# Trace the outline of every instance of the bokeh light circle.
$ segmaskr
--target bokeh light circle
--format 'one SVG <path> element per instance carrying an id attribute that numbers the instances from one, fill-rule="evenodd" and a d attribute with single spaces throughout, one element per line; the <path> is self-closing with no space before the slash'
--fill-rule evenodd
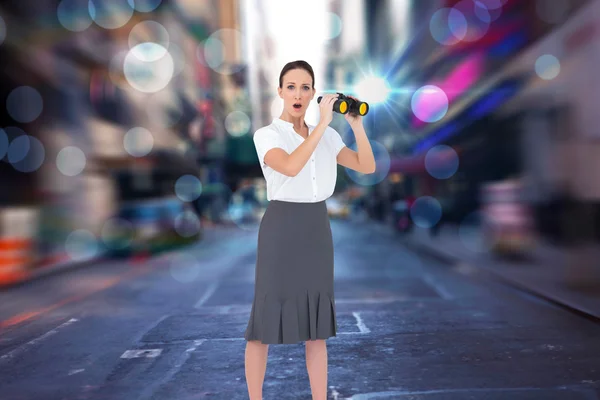
<path id="1" fill-rule="evenodd" d="M 17 142 L 17 144 L 11 148 L 12 142 L 17 138 L 22 137 L 26 137 L 27 133 L 20 128 L 13 126 L 8 126 L 3 129 L 4 135 L 0 135 L 1 136 L 6 136 L 5 147 L 5 160 L 10 163 L 19 161 L 19 160 L 24 158 L 27 153 L 29 149 L 29 141 Z M 0 146 L 3 141 L 0 138 Z M 0 152 L 2 151 L 2 147 L 0 147 Z"/>
<path id="2" fill-rule="evenodd" d="M 251 122 L 249 117 L 244 112 L 240 111 L 234 111 L 228 114 L 225 120 L 225 127 L 228 133 L 232 136 L 237 137 L 245 135 L 250 130 Z"/>
<path id="3" fill-rule="evenodd" d="M 106 29 L 115 29 L 120 28 L 127 24 L 133 15 L 134 10 L 128 2 L 128 0 L 89 0 L 88 5 L 89 14 L 96 24 Z"/>
<path id="4" fill-rule="evenodd" d="M 331 12 L 327 12 L 326 14 L 330 24 L 328 32 L 326 37 L 328 40 L 336 38 L 341 34 L 343 24 L 341 18 L 335 13 Z"/>
<path id="5" fill-rule="evenodd" d="M 6 100 L 6 107 L 9 114 L 15 121 L 26 123 L 32 122 L 41 114 L 43 107 L 43 101 L 42 97 L 36 89 L 28 86 L 21 86 L 11 91 Z"/>
<path id="6" fill-rule="evenodd" d="M 468 42 L 473 42 L 482 38 L 488 31 L 490 26 L 491 17 L 485 8 L 486 7 L 478 6 L 475 0 L 462 0 L 454 6 L 454 10 L 457 10 L 465 17 L 467 30 L 462 40 Z M 450 26 L 455 35 L 458 36 L 457 32 L 454 31 L 455 26 L 451 24 Z M 487 15 L 484 19 L 479 17 L 478 13 Z M 461 26 L 458 32 L 461 36 L 464 32 Z"/>
<path id="7" fill-rule="evenodd" d="M 486 223 L 484 214 L 478 211 L 475 211 L 467 216 L 461 223 L 458 229 L 458 235 L 462 243 L 468 250 L 479 253 L 484 253 L 491 250 L 492 244 L 485 238 L 489 237 L 485 234 L 485 229 Z"/>
<path id="8" fill-rule="evenodd" d="M 257 196 L 257 187 L 254 185 L 250 185 L 240 188 L 231 195 L 228 207 L 228 212 L 230 220 L 242 230 L 250 231 L 254 231 L 258 230 L 264 209 L 262 202 Z"/>
<path id="9" fill-rule="evenodd" d="M 119 218 L 111 218 L 104 223 L 101 232 L 101 238 L 107 248 L 114 250 L 122 250 L 127 248 L 132 243 L 134 236 L 134 228 L 132 223 L 127 220 Z"/>
<path id="10" fill-rule="evenodd" d="M 363 174 L 346 167 L 345 169 L 348 176 L 353 182 L 363 186 L 371 186 L 381 182 L 386 178 L 390 170 L 391 161 L 389 153 L 384 145 L 374 140 L 369 140 L 376 162 L 376 171 L 371 174 Z M 354 143 L 348 147 L 356 151 L 357 151 L 356 143 Z"/>
<path id="11" fill-rule="evenodd" d="M 94 234 L 88 230 L 80 229 L 70 233 L 67 238 L 65 244 L 65 251 L 70 258 L 75 261 L 83 261 L 92 259 L 98 255 L 99 248 L 97 240 Z"/>
<path id="12" fill-rule="evenodd" d="M 203 46 L 204 56 L 204 62 L 213 70 L 221 74 L 232 74 L 240 71 L 244 66 L 240 64 L 234 65 L 225 64 L 225 51 L 226 51 L 224 43 L 246 43 L 243 35 L 239 30 L 226 28 L 224 29 L 220 29 L 211 34 L 205 41 Z"/>
<path id="13" fill-rule="evenodd" d="M 157 92 L 165 88 L 170 82 L 174 75 L 174 62 L 172 57 L 166 49 L 158 44 L 154 43 L 143 43 L 130 50 L 125 57 L 123 70 L 126 78 L 130 85 L 141 92 L 150 93 Z"/>
<path id="14" fill-rule="evenodd" d="M 559 60 L 553 55 L 546 54 L 539 57 L 536 61 L 535 66 L 535 70 L 539 77 L 545 80 L 551 80 L 555 78 L 559 75 L 561 69 Z"/>
<path id="15" fill-rule="evenodd" d="M 59 151 L 57 157 L 56 162 L 58 170 L 64 175 L 69 176 L 76 176 L 80 174 L 85 168 L 87 162 L 86 157 L 84 153 L 80 148 L 73 146 L 68 146 Z"/>
<path id="16" fill-rule="evenodd" d="M 438 200 L 433 197 L 428 196 L 424 196 L 418 198 L 413 204 L 410 210 L 411 217 L 415 225 L 424 228 L 430 228 L 437 224 L 441 220 L 442 212 L 441 206 Z"/>
<path id="17" fill-rule="evenodd" d="M 489 24 L 492 20 L 492 16 L 489 9 L 482 3 L 478 1 L 476 1 L 474 7 L 474 13 L 477 18 L 481 21 Z"/>
<path id="18" fill-rule="evenodd" d="M 181 213 L 175 218 L 175 222 L 174 224 L 176 232 L 181 236 L 185 238 L 188 238 L 198 234 L 201 230 L 201 222 L 196 213 L 190 210 L 186 210 Z"/>
<path id="19" fill-rule="evenodd" d="M 463 14 L 457 9 L 445 7 L 438 10 L 432 15 L 429 26 L 432 37 L 439 43 L 443 45 L 453 45 L 457 43 L 465 37 L 467 32 L 467 20 Z"/>
<path id="20" fill-rule="evenodd" d="M 25 154 L 16 161 L 11 162 L 14 168 L 18 171 L 25 173 L 33 172 L 39 169 L 45 160 L 45 149 L 42 143 L 36 138 L 32 136 L 25 135 L 17 138 L 11 143 L 11 147 L 16 142 L 27 142 L 17 145 L 21 149 L 26 148 L 27 150 Z M 10 156 L 10 146 L 8 151 Z"/>
<path id="21" fill-rule="evenodd" d="M 196 200 L 202 193 L 203 188 L 201 182 L 199 178 L 195 176 L 187 174 L 182 176 L 178 178 L 175 184 L 175 193 L 178 198 L 185 202 L 191 202 Z"/>
<path id="22" fill-rule="evenodd" d="M 220 68 L 224 70 L 225 66 L 222 66 L 225 58 L 225 46 L 223 42 L 217 38 L 209 37 L 205 42 L 203 47 L 204 55 L 203 59 L 207 66 L 208 66 L 214 70 L 218 70 Z"/>
<path id="23" fill-rule="evenodd" d="M 141 127 L 136 127 L 131 129 L 125 134 L 123 143 L 126 151 L 131 155 L 135 157 L 143 157 L 147 155 L 151 152 L 154 145 L 154 139 L 151 132 L 145 128 Z"/>
<path id="24" fill-rule="evenodd" d="M 129 5 L 134 9 L 139 12 L 151 12 L 158 8 L 162 1 L 163 0 L 128 0 Z"/>
<path id="25" fill-rule="evenodd" d="M 200 276 L 200 266 L 196 258 L 191 253 L 178 253 L 169 255 L 170 274 L 175 280 L 181 283 L 190 283 L 195 281 Z"/>
<path id="26" fill-rule="evenodd" d="M 30 136 L 25 134 L 26 135 L 20 135 L 16 137 L 10 142 L 7 153 L 8 154 L 7 159 L 11 164 L 24 160 L 31 148 L 31 143 Z"/>
<path id="27" fill-rule="evenodd" d="M 57 7 L 57 16 L 58 20 L 63 27 L 73 32 L 81 32 L 90 27 L 93 22 L 88 9 L 88 5 L 85 1 L 77 0 L 62 0 Z"/>
<path id="28" fill-rule="evenodd" d="M 147 20 L 137 24 L 131 29 L 128 40 L 129 47 L 133 51 L 135 56 L 141 60 L 146 61 L 155 61 L 164 56 L 170 45 L 170 37 L 166 28 L 161 24 L 155 21 Z M 146 40 L 149 35 L 153 39 L 150 41 Z"/>
<path id="29" fill-rule="evenodd" d="M 447 179 L 453 176 L 457 172 L 459 165 L 459 158 L 456 152 L 452 147 L 445 145 L 438 145 L 431 148 L 427 153 L 425 157 L 425 165 L 426 169 L 431 176 L 437 179 Z"/>
<path id="30" fill-rule="evenodd" d="M 490 23 L 497 20 L 502 14 L 503 9 L 502 8 L 503 4 L 502 0 L 476 0 L 475 5 L 475 14 L 482 22 Z"/>
<path id="31" fill-rule="evenodd" d="M 427 85 L 420 88 L 413 94 L 411 102 L 412 111 L 417 118 L 424 122 L 432 123 L 441 120 L 446 114 L 448 110 L 449 104 L 448 98 L 444 91 L 435 85 Z"/>
<path id="32" fill-rule="evenodd" d="M 0 160 L 1 160 L 6 156 L 9 146 L 9 141 L 8 137 L 6 133 L 3 129 L 0 129 Z"/>

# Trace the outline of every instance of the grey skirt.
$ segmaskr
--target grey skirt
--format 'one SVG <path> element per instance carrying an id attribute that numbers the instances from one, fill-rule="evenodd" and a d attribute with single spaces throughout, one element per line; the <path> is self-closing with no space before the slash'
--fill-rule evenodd
<path id="1" fill-rule="evenodd" d="M 258 244 L 255 275 L 254 297 L 245 336 L 246 340 L 257 340 L 265 344 L 292 344 L 307 340 L 326 339 L 336 335 L 337 328 L 334 293 L 334 256 L 332 234 L 325 201 L 312 203 L 289 202 L 271 199 L 261 221 L 258 234 Z"/>

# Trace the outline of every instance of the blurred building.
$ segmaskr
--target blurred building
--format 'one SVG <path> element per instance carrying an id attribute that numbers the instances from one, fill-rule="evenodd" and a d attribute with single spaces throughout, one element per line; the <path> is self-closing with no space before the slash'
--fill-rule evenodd
<path id="1" fill-rule="evenodd" d="M 65 258 L 65 244 L 72 232 L 88 232 L 102 248 L 101 238 L 107 221 L 118 214 L 124 204 L 175 198 L 175 182 L 185 174 L 196 176 L 204 183 L 222 182 L 227 142 L 223 123 L 225 110 L 223 98 L 231 99 L 222 75 L 198 56 L 212 31 L 232 25 L 223 2 L 163 1 L 136 1 L 134 9 L 129 2 L 105 3 L 37 1 L 4 2 L 0 11 L 10 33 L 0 48 L 2 67 L 2 98 L 7 99 L 14 94 L 14 105 L 5 104 L 10 112 L 2 115 L 3 131 L 10 145 L 0 164 L 0 181 L 6 190 L 0 191 L 1 222 L 0 239 L 27 236 L 30 258 L 20 265 L 46 265 Z M 168 47 L 168 53 L 159 52 Z"/>
<path id="2" fill-rule="evenodd" d="M 446 113 L 439 120 L 424 121 L 416 117 L 409 95 L 400 101 L 407 113 L 406 119 L 402 120 L 410 137 L 410 155 L 399 153 L 392 161 L 391 171 L 411 176 L 417 194 L 438 196 L 448 206 L 444 211 L 449 219 L 458 222 L 480 207 L 479 191 L 482 183 L 522 177 L 524 161 L 529 157 L 523 154 L 523 112 L 501 112 L 503 105 L 524 91 L 534 71 L 535 60 L 524 61 L 528 49 L 551 35 L 575 14 L 587 1 L 570 2 L 553 21 L 546 21 L 540 17 L 540 3 L 552 9 L 554 2 L 505 1 L 502 8 L 489 24 L 470 24 L 466 40 L 453 42 L 446 37 L 444 42 L 432 32 L 430 23 L 423 23 L 413 28 L 411 43 L 400 57 L 408 67 L 407 72 L 399 74 L 394 86 L 408 85 L 412 89 L 434 84 L 449 93 Z M 430 149 L 438 145 L 449 145 L 459 156 L 460 168 L 451 178 L 443 180 L 433 178 L 426 168 L 425 157 Z M 431 2 L 413 2 L 413 21 L 431 21 L 440 8 L 457 6 L 458 1 L 446 0 L 429 7 Z"/>

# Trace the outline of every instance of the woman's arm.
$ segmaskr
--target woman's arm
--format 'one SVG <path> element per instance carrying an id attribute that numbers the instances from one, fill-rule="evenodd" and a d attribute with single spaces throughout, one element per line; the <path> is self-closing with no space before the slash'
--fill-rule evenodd
<path id="1" fill-rule="evenodd" d="M 328 125 L 320 122 L 311 133 L 305 141 L 300 145 L 290 154 L 280 148 L 273 148 L 266 153 L 264 159 L 265 163 L 276 171 L 288 176 L 296 176 L 306 164 L 315 150 L 325 131 Z"/>

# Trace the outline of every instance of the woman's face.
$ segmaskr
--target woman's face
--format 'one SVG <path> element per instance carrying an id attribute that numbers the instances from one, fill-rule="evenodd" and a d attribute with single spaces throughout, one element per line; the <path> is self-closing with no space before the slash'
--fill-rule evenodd
<path id="1" fill-rule="evenodd" d="M 305 69 L 295 69 L 289 71 L 283 76 L 282 83 L 282 87 L 278 89 L 279 95 L 284 101 L 284 110 L 292 116 L 300 116 L 304 114 L 315 94 L 316 90 L 312 88 L 313 83 L 311 75 Z"/>

